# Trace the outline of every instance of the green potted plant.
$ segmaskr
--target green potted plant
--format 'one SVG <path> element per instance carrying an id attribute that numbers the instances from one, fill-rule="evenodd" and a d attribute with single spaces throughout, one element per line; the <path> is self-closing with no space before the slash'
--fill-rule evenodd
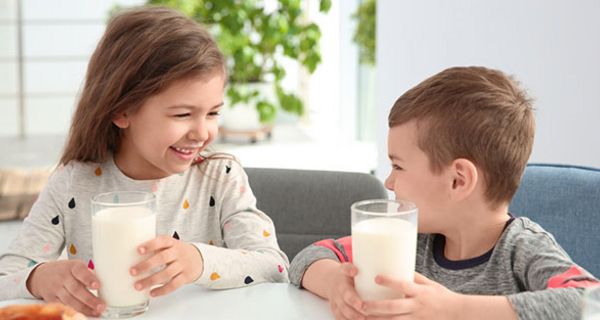
<path id="1" fill-rule="evenodd" d="M 359 6 L 356 11 L 351 17 L 356 20 L 357 26 L 352 40 L 359 46 L 359 58 L 361 63 L 366 65 L 373 66 L 375 65 L 376 34 L 376 0 L 364 0 Z"/>
<path id="2" fill-rule="evenodd" d="M 149 0 L 150 4 L 166 5 L 177 9 L 207 27 L 212 33 L 228 60 L 229 82 L 226 94 L 231 107 L 244 104 L 250 105 L 258 111 L 260 123 L 264 125 L 272 124 L 279 109 L 301 116 L 304 112 L 304 105 L 298 96 L 282 87 L 281 81 L 287 74 L 280 61 L 282 57 L 292 58 L 312 73 L 321 61 L 319 49 L 320 30 L 318 26 L 303 19 L 302 0 L 276 0 L 273 7 L 266 10 L 264 1 L 241 0 Z M 331 0 L 320 0 L 320 12 L 327 12 L 331 5 Z M 269 87 L 271 93 L 265 93 L 265 86 Z"/>
<path id="3" fill-rule="evenodd" d="M 358 136 L 360 140 L 367 141 L 375 141 L 374 133 L 375 129 L 374 124 L 377 123 L 375 109 L 375 71 L 374 69 L 376 61 L 376 0 L 363 0 L 358 7 L 352 17 L 356 22 L 356 28 L 353 37 L 353 41 L 358 45 L 359 51 L 359 85 L 358 96 L 359 106 L 358 113 L 361 120 L 358 126 Z"/>

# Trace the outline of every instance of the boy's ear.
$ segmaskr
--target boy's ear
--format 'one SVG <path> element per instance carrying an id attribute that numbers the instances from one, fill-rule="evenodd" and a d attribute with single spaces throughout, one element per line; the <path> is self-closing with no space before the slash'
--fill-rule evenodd
<path id="1" fill-rule="evenodd" d="M 128 127 L 129 126 L 129 122 L 127 113 L 125 112 L 123 112 L 114 117 L 112 121 L 118 128 L 124 129 Z"/>
<path id="2" fill-rule="evenodd" d="M 473 162 L 464 158 L 460 158 L 453 161 L 451 165 L 451 174 L 452 180 L 451 193 L 456 200 L 463 200 L 472 194 L 475 189 L 479 179 L 477 168 Z"/>

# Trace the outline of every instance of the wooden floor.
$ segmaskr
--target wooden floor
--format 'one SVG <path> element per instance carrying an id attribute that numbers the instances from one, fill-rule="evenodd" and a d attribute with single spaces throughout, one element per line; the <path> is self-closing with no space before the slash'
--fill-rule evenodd
<path id="1" fill-rule="evenodd" d="M 4 220 L 23 219 L 29 212 L 33 203 L 37 198 L 38 195 L 45 185 L 51 172 L 49 169 L 0 169 L 0 221 Z"/>

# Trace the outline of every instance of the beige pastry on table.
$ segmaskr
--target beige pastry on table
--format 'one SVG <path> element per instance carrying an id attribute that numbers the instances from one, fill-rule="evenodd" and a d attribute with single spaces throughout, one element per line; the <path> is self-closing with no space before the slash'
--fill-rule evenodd
<path id="1" fill-rule="evenodd" d="M 0 308 L 0 319 L 5 320 L 84 320 L 88 318 L 69 307 L 59 303 L 50 303 L 48 304 L 31 304 L 11 305 Z"/>

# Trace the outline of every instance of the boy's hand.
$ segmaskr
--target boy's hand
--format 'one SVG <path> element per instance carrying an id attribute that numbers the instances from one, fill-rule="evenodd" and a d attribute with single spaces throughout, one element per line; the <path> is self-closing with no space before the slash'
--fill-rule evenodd
<path id="1" fill-rule="evenodd" d="M 365 313 L 362 312 L 363 302 L 358 295 L 354 286 L 354 276 L 356 276 L 358 270 L 352 263 L 343 263 L 330 274 L 331 283 L 333 284 L 329 289 L 327 293 L 327 297 L 330 303 L 331 308 L 337 320 L 338 319 L 365 319 Z"/>
<path id="2" fill-rule="evenodd" d="M 375 281 L 379 284 L 398 291 L 404 294 L 406 298 L 389 300 L 373 301 L 368 301 L 364 303 L 364 312 L 370 315 L 368 319 L 436 319 L 460 319 L 460 315 L 457 314 L 456 308 L 460 308 L 459 300 L 461 295 L 453 292 L 438 283 L 431 280 L 420 274 L 415 272 L 415 282 L 399 281 L 380 275 L 376 277 Z"/>
<path id="3" fill-rule="evenodd" d="M 138 253 L 141 255 L 151 254 L 149 258 L 130 268 L 130 274 L 134 276 L 147 273 L 150 275 L 135 282 L 134 286 L 138 290 L 142 290 L 157 285 L 161 286 L 151 290 L 149 294 L 153 297 L 164 295 L 173 291 L 185 284 L 190 283 L 199 278 L 203 271 L 203 260 L 201 255 L 197 248 L 191 244 L 183 242 L 168 236 L 160 236 L 143 244 L 138 247 Z M 159 270 L 152 274 L 149 274 L 158 268 Z"/>
<path id="4" fill-rule="evenodd" d="M 30 274 L 26 284 L 28 289 L 34 297 L 40 298 L 47 302 L 59 302 L 69 306 L 86 315 L 91 316 L 99 316 L 105 308 L 103 301 L 91 293 L 88 289 L 99 289 L 100 283 L 94 272 L 88 268 L 82 260 L 62 260 L 57 261 L 48 262 L 38 265 Z"/>

